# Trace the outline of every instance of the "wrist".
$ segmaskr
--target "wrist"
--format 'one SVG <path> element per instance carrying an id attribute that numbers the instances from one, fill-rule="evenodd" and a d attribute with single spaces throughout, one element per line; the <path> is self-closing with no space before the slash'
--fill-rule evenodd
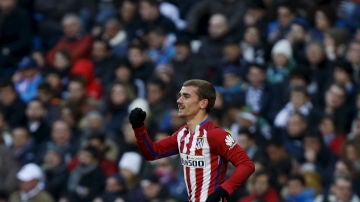
<path id="1" fill-rule="evenodd" d="M 220 186 L 217 188 L 217 189 L 221 195 L 222 196 L 228 197 L 229 195 L 229 194 L 225 189 Z"/>

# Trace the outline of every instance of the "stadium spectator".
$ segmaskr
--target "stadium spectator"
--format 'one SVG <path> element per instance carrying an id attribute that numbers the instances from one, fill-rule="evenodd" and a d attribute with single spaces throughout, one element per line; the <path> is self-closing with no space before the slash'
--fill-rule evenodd
<path id="1" fill-rule="evenodd" d="M 91 201 L 97 196 L 101 194 L 104 189 L 105 181 L 105 177 L 103 172 L 99 166 L 99 160 L 98 151 L 94 147 L 88 146 L 81 149 L 78 154 L 79 164 L 70 174 L 67 186 L 67 192 L 65 198 L 67 198 L 71 201 L 73 200 L 81 202 L 86 202 Z"/>
<path id="2" fill-rule="evenodd" d="M 254 174 L 251 180 L 251 185 L 250 193 L 247 195 L 239 199 L 238 202 L 251 202 L 255 200 L 256 201 L 258 200 L 266 202 L 274 202 L 279 201 L 280 197 L 276 191 L 275 188 L 271 182 L 271 175 L 265 171 L 259 171 L 255 173 Z"/>
<path id="3" fill-rule="evenodd" d="M 200 79 L 203 77 L 205 68 L 201 65 L 201 61 L 198 55 L 193 52 L 191 46 L 191 37 L 184 33 L 180 33 L 177 37 L 175 44 L 175 52 L 170 63 L 173 68 L 174 72 L 172 79 L 176 87 L 180 87 L 185 80 L 192 78 L 196 78 Z"/>
<path id="4" fill-rule="evenodd" d="M 129 41 L 126 31 L 123 28 L 123 26 L 119 20 L 115 18 L 111 18 L 107 20 L 105 24 L 104 29 L 102 36 L 103 40 L 104 40 L 108 43 L 111 48 L 111 53 L 115 56 L 119 58 L 123 58 L 126 57 L 127 53 L 127 48 Z"/>
<path id="5" fill-rule="evenodd" d="M 45 118 L 46 112 L 45 106 L 44 105 L 40 100 L 34 99 L 29 102 L 27 106 L 26 112 L 26 116 L 27 120 L 26 125 L 31 137 L 32 137 L 35 142 L 35 144 L 39 145 L 49 140 L 50 128 Z"/>
<path id="6" fill-rule="evenodd" d="M 83 27 L 80 19 L 77 15 L 71 14 L 66 14 L 62 19 L 62 24 L 63 28 L 64 36 L 58 40 L 54 46 L 48 51 L 46 57 L 47 61 L 50 65 L 54 64 L 55 55 L 58 50 L 65 49 L 69 51 L 73 62 L 77 61 L 79 59 L 83 58 L 87 59 L 90 58 L 91 51 L 92 39 L 89 35 L 83 33 Z"/>
<path id="7" fill-rule="evenodd" d="M 39 86 L 43 79 L 39 68 L 37 63 L 35 59 L 29 56 L 22 58 L 18 65 L 18 69 L 13 76 L 12 80 L 13 80 L 15 87 L 19 94 L 22 100 L 26 103 L 27 103 L 31 100 L 36 97 L 37 91 L 38 86 Z"/>
<path id="8" fill-rule="evenodd" d="M 299 175 L 293 175 L 289 177 L 286 189 L 287 189 L 287 192 L 284 197 L 286 201 L 291 202 L 313 202 L 314 200 L 314 190 L 307 188 L 305 180 L 303 176 Z"/>
<path id="9" fill-rule="evenodd" d="M 63 154 L 59 151 L 55 149 L 51 149 L 46 152 L 46 153 L 43 160 L 42 159 L 43 164 L 41 165 L 44 172 L 45 180 L 46 178 L 45 185 L 45 190 L 49 192 L 54 198 L 56 200 L 57 200 L 64 194 L 66 190 L 66 186 L 68 179 L 69 175 L 68 170 L 65 163 Z"/>
<path id="10" fill-rule="evenodd" d="M 146 201 L 145 199 L 145 195 L 142 189 L 140 183 L 140 179 L 141 181 L 140 175 L 142 163 L 142 158 L 139 153 L 135 152 L 125 152 L 122 156 L 119 162 L 119 170 L 120 174 L 124 177 L 127 191 L 128 191 L 128 200 L 131 201 L 140 201 L 138 202 Z"/>
<path id="11" fill-rule="evenodd" d="M 187 28 L 189 31 L 197 35 L 203 35 L 207 33 L 206 24 L 210 16 L 216 14 L 220 14 L 224 16 L 229 20 L 228 24 L 230 29 L 236 28 L 241 22 L 244 14 L 246 10 L 246 2 L 239 0 L 232 1 L 226 0 L 205 0 L 197 3 L 190 9 L 188 15 L 186 16 L 187 24 L 188 22 Z"/>
<path id="12" fill-rule="evenodd" d="M 17 178 L 19 181 L 20 186 L 19 190 L 12 193 L 9 198 L 9 202 L 17 202 L 26 201 L 31 202 L 42 201 L 53 202 L 55 201 L 51 195 L 46 191 L 44 189 L 44 180 L 45 180 L 43 172 L 39 166 L 33 163 L 29 163 L 29 164 L 24 165 L 17 174 Z"/>
<path id="13" fill-rule="evenodd" d="M 148 48 L 147 53 L 148 57 L 152 60 L 156 67 L 160 66 L 158 65 L 169 63 L 171 59 L 175 53 L 175 49 L 173 45 L 168 43 L 165 31 L 162 27 L 157 27 L 150 29 L 147 33 L 147 42 Z"/>
<path id="14" fill-rule="evenodd" d="M 174 23 L 168 18 L 161 14 L 159 8 L 159 2 L 155 0 L 140 0 L 139 3 L 139 9 L 140 21 L 137 32 L 137 34 L 138 32 L 140 37 L 154 27 L 158 26 L 164 28 L 166 34 L 175 33 L 176 31 L 176 27 Z"/>
<path id="15" fill-rule="evenodd" d="M 114 82 L 108 94 L 106 102 L 106 117 L 108 117 L 105 121 L 105 123 L 106 131 L 113 136 L 115 136 L 121 132 L 123 126 L 122 124 L 127 116 L 128 114 L 128 108 L 131 102 L 135 97 L 135 92 L 126 84 L 119 81 L 120 82 Z"/>
<path id="16" fill-rule="evenodd" d="M 57 120 L 57 121 L 53 123 L 51 130 L 51 139 L 40 146 L 38 154 L 38 159 L 43 160 L 46 153 L 50 150 L 58 150 L 64 157 L 65 163 L 69 162 L 71 158 L 75 156 L 78 150 L 78 145 L 76 137 L 74 137 L 70 129 L 68 124 L 66 122 L 59 120 Z"/>
<path id="17" fill-rule="evenodd" d="M 114 57 L 113 53 L 111 53 L 111 49 L 109 45 L 106 41 L 102 40 L 95 40 L 92 46 L 92 61 L 94 65 L 94 73 L 98 81 L 99 80 L 100 81 L 103 91 L 106 92 L 108 91 L 110 86 L 111 86 L 112 81 L 115 79 L 114 74 L 116 66 L 117 68 L 118 63 L 118 59 Z"/>
<path id="18" fill-rule="evenodd" d="M 353 193 L 352 188 L 352 183 L 350 178 L 346 176 L 337 176 L 334 180 L 331 192 L 329 195 L 320 195 L 316 197 L 314 201 L 316 202 L 320 202 L 326 200 L 331 202 L 342 201 L 356 202 L 360 201 L 360 200 L 356 193 Z"/>
<path id="19" fill-rule="evenodd" d="M 133 44 L 128 47 L 128 54 L 127 61 L 132 71 L 134 79 L 140 79 L 145 83 L 147 82 L 148 78 L 148 77 L 152 75 L 155 67 L 153 63 L 146 56 L 146 54 L 144 49 L 141 45 L 135 44 Z"/>
<path id="20" fill-rule="evenodd" d="M 95 198 L 93 202 L 109 202 L 126 201 L 127 199 L 127 192 L 125 183 L 125 179 L 120 174 L 117 174 L 107 177 L 104 191 L 101 195 L 96 198 Z"/>
<path id="21" fill-rule="evenodd" d="M 37 148 L 38 145 L 35 144 L 33 139 L 30 135 L 28 130 L 24 127 L 16 127 L 11 130 L 12 137 L 12 141 L 13 143 L 10 148 L 15 156 L 16 159 L 19 165 L 22 166 L 28 163 L 30 163 L 35 162 L 36 158 Z"/>

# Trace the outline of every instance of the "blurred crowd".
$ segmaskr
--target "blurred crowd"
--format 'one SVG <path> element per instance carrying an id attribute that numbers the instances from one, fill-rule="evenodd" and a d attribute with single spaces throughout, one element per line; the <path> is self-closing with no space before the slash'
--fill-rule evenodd
<path id="1" fill-rule="evenodd" d="M 360 2 L 355 0 L 304 0 L 298 1 L 276 0 L 0 0 L 0 202 L 124 202 L 177 202 L 187 201 L 187 194 L 179 161 L 176 156 L 150 162 L 144 161 L 137 147 L 132 129 L 127 117 L 130 109 L 140 107 L 148 113 L 146 123 L 154 140 L 170 135 L 185 122 L 177 116 L 177 92 L 185 80 L 196 78 L 208 80 L 216 86 L 217 98 L 214 109 L 210 114 L 212 120 L 221 127 L 228 130 L 255 163 L 257 171 L 241 188 L 231 195 L 230 201 L 256 202 L 360 202 Z"/>

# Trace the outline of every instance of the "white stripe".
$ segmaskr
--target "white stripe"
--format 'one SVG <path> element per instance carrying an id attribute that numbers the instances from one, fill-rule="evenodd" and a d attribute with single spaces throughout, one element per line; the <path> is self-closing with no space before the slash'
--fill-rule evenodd
<path id="1" fill-rule="evenodd" d="M 190 201 L 195 201 L 196 189 L 196 168 L 192 167 L 189 167 L 190 171 L 189 170 L 190 176 L 191 192 L 191 196 Z M 198 125 L 195 130 L 194 136 L 192 140 L 190 152 L 190 155 L 195 155 L 196 140 L 197 138 L 200 134 L 200 125 Z"/>
<path id="2" fill-rule="evenodd" d="M 177 136 L 177 140 L 179 152 L 182 152 L 180 151 L 181 145 L 181 141 L 185 133 L 184 133 L 186 130 L 186 128 L 183 128 L 182 130 L 178 132 Z"/>
<path id="3" fill-rule="evenodd" d="M 182 153 L 186 154 L 187 153 L 187 149 L 186 145 L 188 144 L 190 140 L 190 137 L 191 133 L 189 129 L 188 133 L 187 133 L 183 143 L 181 144 L 184 144 L 183 151 L 182 149 Z"/>
<path id="4" fill-rule="evenodd" d="M 180 151 L 181 147 L 182 144 L 184 144 L 183 152 L 185 149 L 186 145 L 189 140 L 189 136 L 190 132 L 186 133 L 185 134 L 186 128 L 183 128 L 183 130 L 179 131 L 177 138 L 179 152 L 181 156 L 182 151 Z M 184 179 L 186 186 L 188 195 L 190 195 L 189 187 L 186 178 L 187 180 L 186 166 L 183 166 Z M 186 134 L 188 136 L 184 138 L 183 138 Z M 181 141 L 181 140 L 185 140 L 182 142 Z"/>
<path id="5" fill-rule="evenodd" d="M 211 158 L 210 149 L 207 138 L 207 131 L 205 130 L 202 132 L 204 133 L 203 136 L 204 141 L 202 150 L 202 154 L 204 157 L 205 163 L 205 167 L 203 170 L 203 182 L 202 186 L 201 191 L 200 201 L 206 201 L 206 200 L 208 196 L 208 190 L 210 185 L 211 175 Z"/>

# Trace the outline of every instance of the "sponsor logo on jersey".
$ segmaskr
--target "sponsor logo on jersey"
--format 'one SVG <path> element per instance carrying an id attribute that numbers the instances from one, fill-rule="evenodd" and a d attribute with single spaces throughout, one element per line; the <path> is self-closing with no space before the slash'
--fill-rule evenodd
<path id="1" fill-rule="evenodd" d="M 182 165 L 187 167 L 198 168 L 204 168 L 205 166 L 205 160 L 204 156 L 202 156 L 190 155 L 181 153 L 180 156 L 180 160 Z"/>
<path id="2" fill-rule="evenodd" d="M 228 134 L 225 139 L 225 143 L 229 148 L 230 149 L 235 145 L 235 141 L 232 136 L 231 134 Z"/>
<path id="3" fill-rule="evenodd" d="M 204 142 L 204 138 L 202 137 L 198 137 L 196 141 L 195 149 L 196 147 L 196 149 L 200 149 L 203 148 Z"/>

